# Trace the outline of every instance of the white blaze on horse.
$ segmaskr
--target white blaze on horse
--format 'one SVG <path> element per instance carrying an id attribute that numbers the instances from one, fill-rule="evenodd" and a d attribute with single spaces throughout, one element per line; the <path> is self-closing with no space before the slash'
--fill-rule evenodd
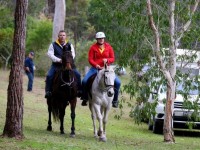
<path id="1" fill-rule="evenodd" d="M 94 80 L 92 86 L 91 91 L 91 95 L 89 95 L 89 106 L 91 113 L 93 123 L 94 131 L 94 135 L 95 137 L 99 136 L 99 140 L 105 142 L 106 140 L 106 131 L 105 133 L 106 128 L 106 124 L 108 120 L 108 115 L 111 108 L 114 95 L 114 86 L 115 74 L 114 70 L 111 66 L 107 66 L 107 64 L 105 64 L 104 69 L 98 71 L 97 75 Z M 98 133 L 97 130 L 96 123 L 96 119 L 98 120 L 99 126 Z"/>

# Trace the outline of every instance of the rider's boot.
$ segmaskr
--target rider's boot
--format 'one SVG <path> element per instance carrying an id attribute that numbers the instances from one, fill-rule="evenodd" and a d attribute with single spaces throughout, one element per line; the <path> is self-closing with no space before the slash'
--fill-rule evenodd
<path id="1" fill-rule="evenodd" d="M 113 109 L 114 108 L 118 108 L 118 101 L 113 101 L 112 104 Z"/>

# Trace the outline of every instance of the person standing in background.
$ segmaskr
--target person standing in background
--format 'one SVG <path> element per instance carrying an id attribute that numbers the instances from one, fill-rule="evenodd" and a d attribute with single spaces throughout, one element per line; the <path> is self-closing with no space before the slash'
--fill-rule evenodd
<path id="1" fill-rule="evenodd" d="M 28 84 L 27 91 L 31 92 L 33 87 L 34 74 L 35 66 L 33 60 L 34 56 L 34 52 L 32 51 L 30 52 L 29 52 L 28 56 L 25 60 L 25 65 L 24 63 L 25 68 L 25 72 L 28 78 Z"/>

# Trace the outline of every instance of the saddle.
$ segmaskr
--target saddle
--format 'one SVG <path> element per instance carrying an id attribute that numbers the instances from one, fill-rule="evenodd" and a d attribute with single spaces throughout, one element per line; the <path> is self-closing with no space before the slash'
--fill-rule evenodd
<path id="1" fill-rule="evenodd" d="M 91 98 L 92 98 L 92 95 L 90 91 L 91 91 L 92 85 L 92 84 L 94 80 L 97 75 L 97 73 L 96 73 L 90 77 L 87 82 L 86 87 L 87 87 L 86 90 L 87 94 L 88 93 Z"/>

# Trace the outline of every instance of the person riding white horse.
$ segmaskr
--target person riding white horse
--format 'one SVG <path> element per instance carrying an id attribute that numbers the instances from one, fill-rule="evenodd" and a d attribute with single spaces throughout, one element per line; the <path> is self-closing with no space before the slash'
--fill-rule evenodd
<path id="1" fill-rule="evenodd" d="M 105 63 L 105 67 L 103 69 L 98 71 L 93 83 L 92 82 L 92 87 L 90 91 L 89 102 L 89 106 L 91 113 L 93 124 L 94 132 L 94 136 L 97 137 L 99 136 L 99 140 L 104 142 L 107 140 L 106 135 L 106 126 L 108 119 L 109 110 L 111 109 L 112 102 L 114 95 L 114 87 L 115 73 L 112 67 L 108 67 Z M 96 127 L 96 119 L 98 120 L 99 124 L 99 128 Z M 97 130 L 98 128 L 98 132 Z"/>
<path id="2" fill-rule="evenodd" d="M 82 82 L 82 95 L 81 99 L 83 100 L 82 102 L 82 106 L 87 106 L 88 97 L 87 86 L 88 79 L 92 76 L 98 72 L 96 71 L 103 69 L 104 65 L 104 63 L 107 63 L 108 65 L 112 64 L 115 60 L 114 51 L 112 47 L 109 43 L 105 42 L 105 36 L 104 32 L 97 32 L 95 37 L 97 41 L 96 43 L 91 46 L 88 55 L 88 60 L 92 67 L 90 69 L 83 79 Z M 113 107 L 116 108 L 118 107 L 118 99 L 119 91 L 121 83 L 118 77 L 116 76 L 115 75 L 115 79 L 114 88 L 115 92 L 112 104 Z"/>

